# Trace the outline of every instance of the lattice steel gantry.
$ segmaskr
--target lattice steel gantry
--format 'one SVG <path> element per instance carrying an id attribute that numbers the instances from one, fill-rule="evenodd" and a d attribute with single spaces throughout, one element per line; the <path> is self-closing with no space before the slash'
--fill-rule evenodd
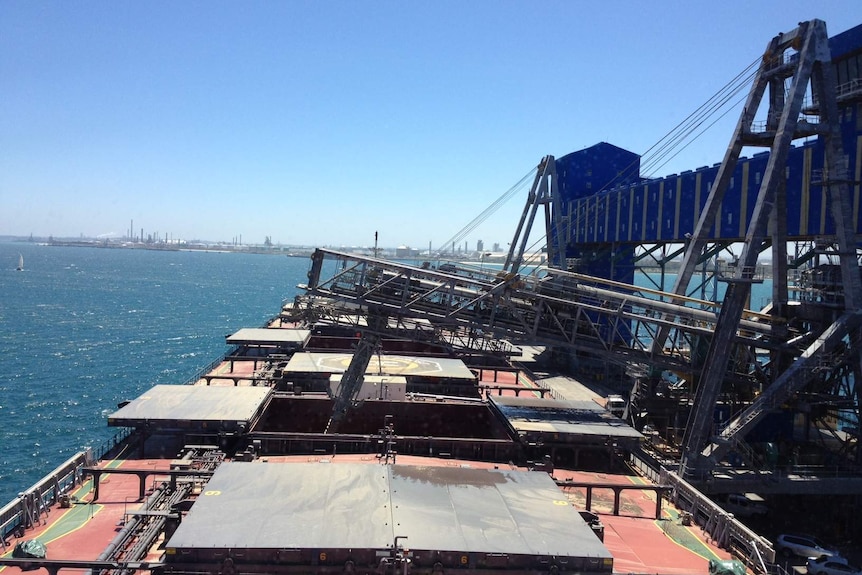
<path id="1" fill-rule="evenodd" d="M 862 315 L 862 292 L 852 219 L 852 205 L 842 150 L 835 88 L 825 22 L 814 20 L 803 23 L 793 32 L 777 36 L 769 44 L 711 192 L 684 257 L 674 290 L 676 294 L 684 293 L 693 271 L 696 257 L 704 246 L 743 146 L 769 147 L 770 156 L 746 236 L 736 273 L 729 283 L 713 338 L 702 372 L 684 439 L 682 469 L 696 474 L 710 469 L 761 417 L 811 380 L 809 366 L 821 354 L 832 353 L 848 335 L 854 359 L 859 357 L 857 333 Z M 835 225 L 837 250 L 844 287 L 844 311 L 787 368 L 780 371 L 764 393 L 746 410 L 729 423 L 716 442 L 710 441 L 714 411 L 733 347 L 731 341 L 737 331 L 744 304 L 750 293 L 751 275 L 764 242 L 771 241 L 775 266 L 774 285 L 787 286 L 787 258 L 784 219 L 785 164 L 793 139 L 817 135 L 825 141 L 825 185 L 829 196 L 830 213 Z M 769 94 L 766 130 L 756 131 L 753 121 L 768 88 Z M 812 114 L 803 115 L 803 103 L 810 84 L 811 92 L 818 103 L 819 122 L 811 122 Z M 786 288 L 774 309 L 775 319 L 786 320 Z M 655 343 L 656 348 L 663 345 L 668 330 L 663 328 Z M 792 58 L 785 58 L 790 50 L 796 50 Z M 785 96 L 785 83 L 791 83 Z M 774 335 L 787 337 L 779 331 Z"/>

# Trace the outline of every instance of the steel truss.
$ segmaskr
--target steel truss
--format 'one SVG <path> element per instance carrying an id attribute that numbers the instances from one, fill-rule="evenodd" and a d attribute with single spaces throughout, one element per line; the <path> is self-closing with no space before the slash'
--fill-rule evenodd
<path id="1" fill-rule="evenodd" d="M 373 330 L 389 337 L 403 337 L 441 344 L 460 351 L 493 352 L 512 350 L 512 344 L 545 345 L 598 354 L 620 365 L 643 364 L 690 374 L 692 369 L 690 350 L 713 333 L 716 326 L 716 304 L 684 297 L 689 306 L 664 302 L 671 294 L 555 269 L 543 277 L 501 273 L 497 275 L 467 268 L 451 273 L 318 248 L 312 257 L 313 263 L 305 295 L 298 297 L 293 310 L 307 320 L 346 324 L 368 330 L 370 317 L 387 316 L 386 326 Z M 734 341 L 746 348 L 770 346 L 772 326 L 767 315 L 747 311 Z M 650 346 L 661 327 L 671 327 L 674 337 L 657 353 Z"/>
<path id="2" fill-rule="evenodd" d="M 812 379 L 810 365 L 820 355 L 830 353 L 843 342 L 857 340 L 862 292 L 852 219 L 852 206 L 843 158 L 835 87 L 825 23 L 818 20 L 802 23 L 796 30 L 776 37 L 769 43 L 730 144 L 683 260 L 674 293 L 684 293 L 691 278 L 697 258 L 706 243 L 743 146 L 769 147 L 770 155 L 746 236 L 736 273 L 728 287 L 700 380 L 685 435 L 681 469 L 700 472 L 711 469 L 727 451 L 739 445 L 746 431 Z M 714 409 L 722 386 L 745 301 L 750 295 L 751 275 L 762 247 L 768 243 L 772 246 L 775 293 L 773 311 L 777 337 L 788 319 L 786 231 L 785 210 L 786 161 L 793 139 L 815 135 L 824 139 L 826 156 L 824 185 L 828 193 L 831 216 L 836 229 L 837 251 L 843 282 L 844 313 L 816 335 L 815 340 L 796 355 L 791 348 L 771 360 L 783 369 L 774 369 L 771 385 L 753 404 L 733 419 L 716 440 L 711 439 Z M 768 88 L 769 94 L 765 130 L 757 129 L 754 120 Z M 803 103 L 809 87 L 818 106 L 816 122 L 810 110 L 803 116 Z M 668 332 L 663 328 L 654 345 L 661 346 Z M 858 358 L 858 348 L 853 348 L 853 355 Z"/>

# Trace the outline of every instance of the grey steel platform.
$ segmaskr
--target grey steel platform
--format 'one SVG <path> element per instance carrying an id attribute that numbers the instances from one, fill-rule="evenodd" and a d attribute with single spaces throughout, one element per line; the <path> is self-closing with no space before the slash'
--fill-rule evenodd
<path id="1" fill-rule="evenodd" d="M 250 428 L 262 412 L 272 391 L 269 387 L 232 387 L 177 385 L 157 385 L 109 416 L 108 426 L 139 427 L 143 426 L 163 430 L 179 430 L 202 429 L 231 432 Z"/>
<path id="2" fill-rule="evenodd" d="M 513 431 L 518 435 L 526 438 L 539 440 L 550 434 L 556 442 L 597 443 L 604 444 L 609 437 L 619 441 L 630 441 L 637 442 L 645 437 L 622 420 L 592 401 L 562 400 L 554 400 L 525 397 L 491 396 L 489 401 L 493 409 L 499 412 Z"/>
<path id="3" fill-rule="evenodd" d="M 401 375 L 407 377 L 430 377 L 450 379 L 477 380 L 476 376 L 460 359 L 381 354 L 372 356 L 366 371 L 366 375 Z M 284 373 L 327 373 L 332 374 L 343 373 L 348 367 L 353 356 L 351 353 L 325 353 L 303 352 L 292 355 Z"/>
<path id="4" fill-rule="evenodd" d="M 268 328 L 242 328 L 233 334 L 226 337 L 226 343 L 230 345 L 241 345 L 263 347 L 275 347 L 289 349 L 297 349 L 302 347 L 310 337 L 311 331 L 306 329 Z"/>
<path id="5" fill-rule="evenodd" d="M 376 566 L 382 558 L 393 556 L 397 544 L 410 559 L 412 570 L 439 567 L 510 571 L 547 569 L 556 564 L 559 572 L 612 572 L 612 556 L 546 472 L 351 463 L 231 463 L 221 465 L 166 545 L 168 572 L 223 562 L 229 555 L 234 564 L 303 565 L 318 568 L 340 568 L 349 561 L 359 571 Z"/>

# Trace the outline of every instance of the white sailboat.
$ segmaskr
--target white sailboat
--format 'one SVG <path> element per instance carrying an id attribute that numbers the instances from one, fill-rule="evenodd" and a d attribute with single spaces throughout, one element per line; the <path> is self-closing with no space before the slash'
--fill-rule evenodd
<path id="1" fill-rule="evenodd" d="M 24 267 L 24 262 L 23 255 L 19 253 L 19 260 L 18 265 L 16 269 L 18 271 L 23 271 Z"/>

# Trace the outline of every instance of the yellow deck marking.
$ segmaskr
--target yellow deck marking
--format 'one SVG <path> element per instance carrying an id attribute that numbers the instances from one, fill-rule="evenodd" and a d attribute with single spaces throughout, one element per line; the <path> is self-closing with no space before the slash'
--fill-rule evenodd
<path id="1" fill-rule="evenodd" d="M 72 507 L 61 517 L 44 531 L 36 537 L 46 545 L 84 527 L 88 521 L 104 508 L 104 504 L 80 503 Z M 72 492 L 71 496 L 79 500 L 92 491 L 92 477 L 84 482 Z M 105 468 L 118 468 L 125 460 L 120 458 L 130 447 L 126 444 L 117 456 L 106 464 Z M 15 547 L 11 544 L 9 550 L 0 556 L 5 557 L 10 556 Z M 5 570 L 7 566 L 0 566 L 0 572 Z"/>
<path id="2" fill-rule="evenodd" d="M 61 518 L 39 536 L 39 539 L 43 541 L 46 545 L 71 533 L 81 528 L 97 513 L 105 506 L 98 504 L 80 504 L 73 507 Z"/>
<path id="3" fill-rule="evenodd" d="M 700 551 L 684 544 L 672 537 L 668 532 L 663 529 L 662 530 L 673 543 L 707 560 L 713 559 L 718 560 L 722 560 L 697 533 L 690 527 L 679 525 L 679 527 L 687 533 L 699 546 Z M 671 516 L 671 521 L 675 521 L 680 516 L 674 511 L 668 511 Z M 653 522 L 661 529 L 660 519 Z"/>

